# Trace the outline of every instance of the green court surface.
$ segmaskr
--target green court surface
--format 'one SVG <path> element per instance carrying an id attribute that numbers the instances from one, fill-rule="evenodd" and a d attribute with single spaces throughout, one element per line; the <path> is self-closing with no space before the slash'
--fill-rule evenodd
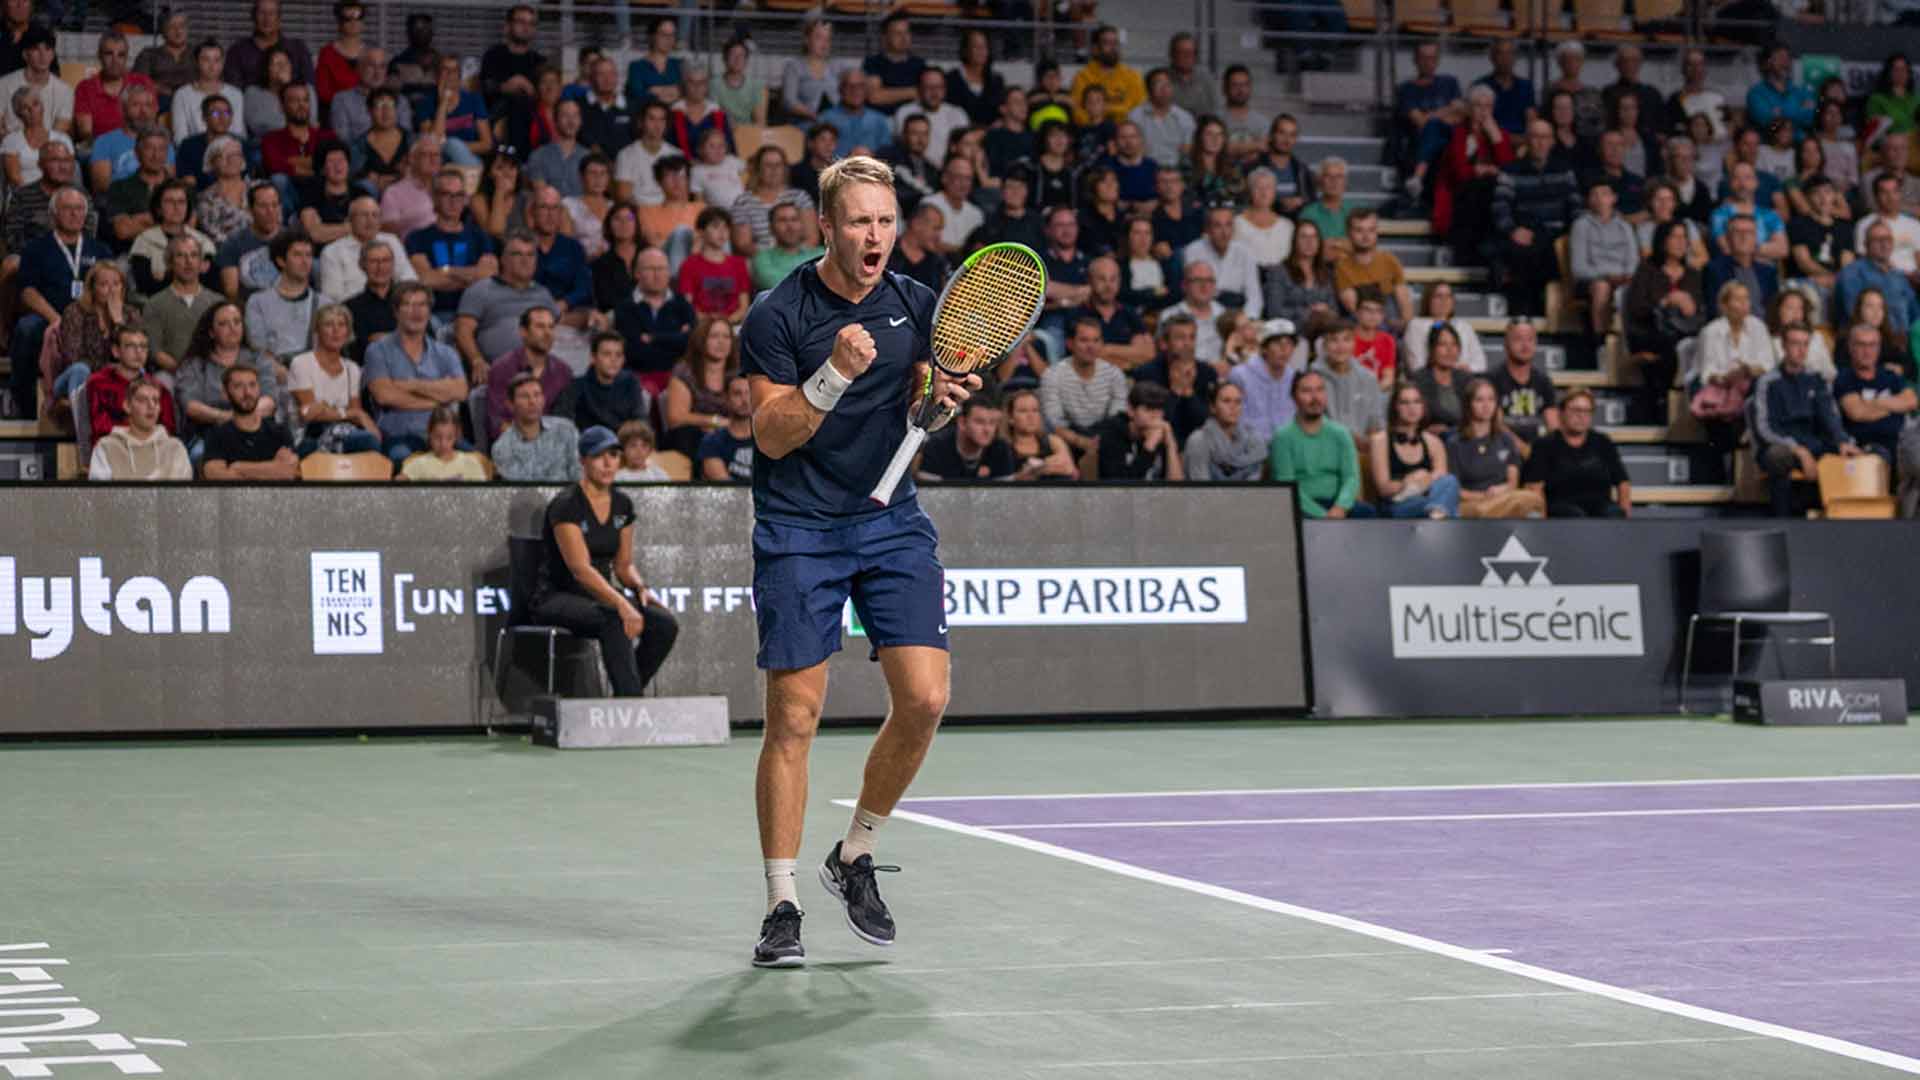
<path id="1" fill-rule="evenodd" d="M 757 735 L 713 749 L 553 752 L 515 736 L 0 745 L 0 947 L 45 941 L 48 950 L 0 951 L 0 969 L 47 956 L 68 961 L 48 971 L 102 1021 L 88 1031 L 186 1043 L 142 1045 L 166 1075 L 211 1080 L 722 1078 L 1274 1077 L 1834 1080 L 1897 1075 L 1896 1070 L 1790 1042 L 1564 988 L 1329 926 L 910 821 L 889 823 L 879 853 L 906 870 L 880 879 L 902 929 L 895 949 L 875 950 L 850 935 L 811 870 L 843 828 L 871 731 L 832 731 L 819 738 L 801 886 L 811 967 L 765 973 L 746 964 L 763 906 L 751 789 Z M 949 728 L 937 742 L 914 796 L 1920 773 L 1920 729 L 1759 730 L 1713 721 L 1648 721 L 1318 725 L 1309 723 Z M 54 1068 L 53 1077 L 120 1075 L 98 1064 Z"/>

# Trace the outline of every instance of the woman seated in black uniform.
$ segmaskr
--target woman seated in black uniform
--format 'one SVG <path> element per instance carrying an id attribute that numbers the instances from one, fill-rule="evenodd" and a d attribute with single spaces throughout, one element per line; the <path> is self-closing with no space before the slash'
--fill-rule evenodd
<path id="1" fill-rule="evenodd" d="M 543 562 L 529 610 L 535 622 L 563 627 L 576 634 L 597 639 L 615 696 L 639 696 L 669 654 L 679 631 L 674 616 L 651 596 L 632 560 L 635 509 L 629 497 L 612 486 L 620 464 L 620 443 L 614 432 L 596 424 L 580 434 L 578 445 L 582 466 L 580 481 L 554 498 L 546 508 L 543 529 Z"/>

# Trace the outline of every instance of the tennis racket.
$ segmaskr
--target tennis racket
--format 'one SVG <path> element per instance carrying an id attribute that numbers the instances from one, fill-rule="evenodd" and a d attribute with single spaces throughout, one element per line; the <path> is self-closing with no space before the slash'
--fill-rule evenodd
<path id="1" fill-rule="evenodd" d="M 1002 359 L 1031 331 L 1043 307 L 1047 278 L 1044 264 L 1037 253 L 1020 243 L 999 243 L 980 248 L 949 279 L 937 300 L 930 336 L 932 365 L 956 380 L 990 368 Z M 946 419 L 933 397 L 934 377 L 929 368 L 906 435 L 869 498 L 878 505 L 886 506 L 933 426 Z"/>

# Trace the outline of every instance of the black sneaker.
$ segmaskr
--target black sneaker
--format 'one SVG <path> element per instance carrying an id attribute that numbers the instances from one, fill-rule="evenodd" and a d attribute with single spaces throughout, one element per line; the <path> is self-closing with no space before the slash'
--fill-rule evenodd
<path id="1" fill-rule="evenodd" d="M 872 945 L 891 946 L 895 938 L 895 926 L 887 907 L 877 891 L 875 872 L 898 872 L 900 867 L 874 864 L 870 855 L 861 855 L 850 864 L 840 860 L 841 844 L 837 842 L 820 869 L 820 880 L 827 890 L 845 909 L 848 926 L 856 936 Z"/>
<path id="2" fill-rule="evenodd" d="M 781 901 L 763 920 L 760 938 L 754 949 L 752 964 L 758 967 L 797 967 L 805 964 L 805 951 L 800 939 L 800 930 L 803 914 L 791 901 Z"/>

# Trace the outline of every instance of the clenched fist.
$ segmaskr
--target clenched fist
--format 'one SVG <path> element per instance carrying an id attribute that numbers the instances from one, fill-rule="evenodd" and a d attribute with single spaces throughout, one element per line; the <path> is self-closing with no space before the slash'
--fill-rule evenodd
<path id="1" fill-rule="evenodd" d="M 840 374 L 849 379 L 853 379 L 865 373 L 873 363 L 877 355 L 874 341 L 865 327 L 858 323 L 850 323 L 839 331 L 829 360 Z"/>

